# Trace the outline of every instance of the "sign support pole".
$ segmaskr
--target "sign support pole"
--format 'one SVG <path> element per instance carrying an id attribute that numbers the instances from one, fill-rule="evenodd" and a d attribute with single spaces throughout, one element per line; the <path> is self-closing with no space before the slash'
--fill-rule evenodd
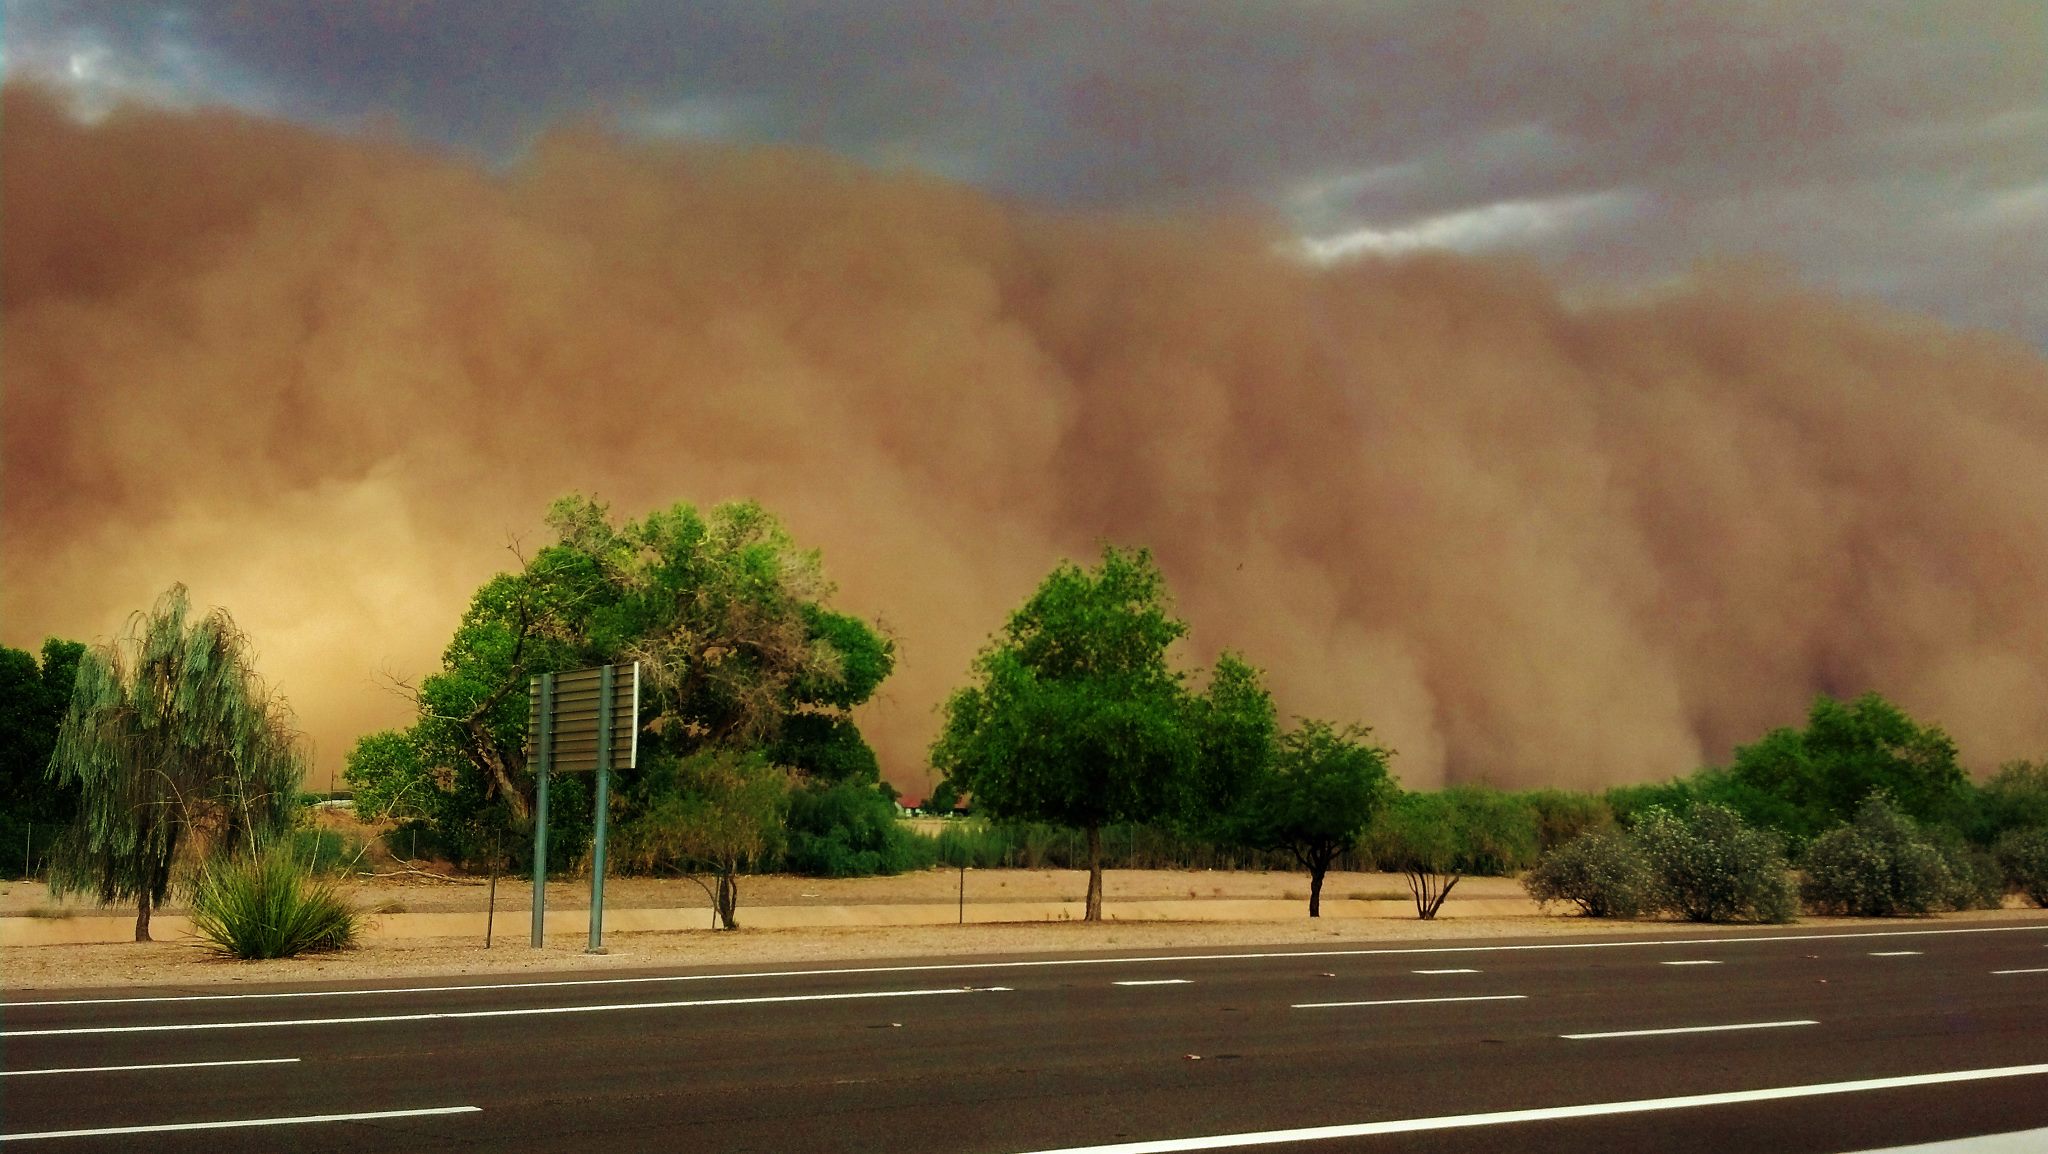
<path id="1" fill-rule="evenodd" d="M 542 673 L 539 679 L 539 733 L 535 763 L 536 791 L 532 912 L 530 948 L 542 949 L 544 932 L 548 804 L 548 788 L 553 749 L 553 715 L 554 673 Z"/>
<path id="2" fill-rule="evenodd" d="M 592 864 L 592 885 L 588 953 L 602 954 L 603 889 L 605 872 L 608 817 L 608 790 L 612 753 L 616 666 L 609 664 L 602 667 L 598 707 L 594 810 L 594 844 Z"/>

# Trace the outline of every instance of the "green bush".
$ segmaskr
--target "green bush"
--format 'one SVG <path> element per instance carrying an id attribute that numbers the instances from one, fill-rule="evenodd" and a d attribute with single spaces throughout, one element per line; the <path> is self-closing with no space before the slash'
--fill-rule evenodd
<path id="1" fill-rule="evenodd" d="M 1793 920 L 1797 911 L 1797 892 L 1787 871 L 1781 842 L 1774 834 L 1748 827 L 1734 811 L 1716 803 L 1699 803 L 1684 817 L 1656 807 L 1640 813 L 1633 833 L 1655 876 L 1655 904 L 1693 921 L 1714 922 L 1749 921 L 1779 923 Z"/>
<path id="2" fill-rule="evenodd" d="M 1537 811 L 1524 797 L 1481 786 L 1452 786 L 1438 792 L 1449 808 L 1456 844 L 1455 869 L 1471 876 L 1503 876 L 1529 867 L 1536 860 L 1539 840 Z"/>
<path id="3" fill-rule="evenodd" d="M 2007 880 L 1990 852 L 1966 845 L 1937 842 L 1952 879 L 1952 886 L 1945 903 L 1948 908 L 1958 910 L 1981 909 L 1996 909 L 2002 906 Z"/>
<path id="4" fill-rule="evenodd" d="M 2048 907 L 2048 827 L 2010 831 L 1999 840 L 1995 853 L 1996 862 L 2004 872 L 2006 882 L 2023 893 L 2038 906 Z"/>
<path id="5" fill-rule="evenodd" d="M 846 782 L 821 789 L 804 789 L 793 792 L 786 822 L 788 837 L 783 863 L 790 872 L 809 876 L 836 877 L 892 875 L 929 866 L 936 860 L 936 843 L 904 828 L 897 820 L 895 804 L 868 783 Z"/>
<path id="6" fill-rule="evenodd" d="M 1599 795 L 1556 789 L 1541 789 L 1519 795 L 1533 813 L 1536 824 L 1536 842 L 1539 856 L 1550 852 L 1586 834 L 1609 829 L 1615 825 L 1615 815 L 1608 802 Z"/>
<path id="7" fill-rule="evenodd" d="M 192 907 L 193 929 L 218 951 L 242 959 L 288 958 L 303 952 L 338 949 L 353 944 L 358 930 L 358 911 L 329 883 L 311 878 L 285 851 L 274 851 L 255 858 L 218 862 L 201 875 Z"/>
<path id="8" fill-rule="evenodd" d="M 1878 795 L 1861 804 L 1852 822 L 1825 832 L 1811 842 L 1805 856 L 1802 896 L 1808 908 L 1818 913 L 1866 917 L 1922 915 L 1951 906 L 1966 886 L 1951 870 L 1944 854 L 1911 820 Z"/>
<path id="9" fill-rule="evenodd" d="M 1607 829 L 1585 833 L 1549 851 L 1523 878 L 1523 885 L 1532 898 L 1543 903 L 1568 901 L 1577 905 L 1585 916 L 1631 918 L 1650 911 L 1654 906 L 1655 880 L 1645 856 L 1629 836 L 1617 830 Z"/>

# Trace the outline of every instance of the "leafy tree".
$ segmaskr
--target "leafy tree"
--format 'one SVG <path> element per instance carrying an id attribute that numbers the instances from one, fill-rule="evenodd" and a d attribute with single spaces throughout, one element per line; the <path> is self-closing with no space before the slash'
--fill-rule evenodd
<path id="1" fill-rule="evenodd" d="M 1545 854 L 1586 834 L 1613 828 L 1615 816 L 1608 802 L 1599 795 L 1556 789 L 1541 789 L 1522 794 L 1521 799 L 1534 815 L 1537 853 Z"/>
<path id="2" fill-rule="evenodd" d="M 1531 865 L 1537 856 L 1538 828 L 1536 811 L 1517 795 L 1482 786 L 1450 786 L 1440 792 L 1449 809 L 1457 846 L 1456 868 L 1462 873 L 1478 876 L 1502 876 Z"/>
<path id="3" fill-rule="evenodd" d="M 1109 548 L 1093 572 L 1065 562 L 1053 571 L 973 663 L 976 684 L 956 691 L 944 705 L 945 724 L 931 751 L 932 763 L 990 816 L 1053 822 L 1086 831 L 1089 868 L 1085 921 L 1101 920 L 1101 827 L 1158 815 L 1174 806 L 1196 752 L 1182 676 L 1168 665 L 1167 649 L 1185 634 L 1185 624 L 1168 614 L 1164 579 L 1147 551 Z"/>
<path id="4" fill-rule="evenodd" d="M 949 779 L 941 779 L 932 789 L 920 808 L 927 814 L 950 815 L 960 808 L 961 796 L 957 786 Z"/>
<path id="5" fill-rule="evenodd" d="M 1463 846 L 1460 834 L 1458 809 L 1453 799 L 1440 792 L 1410 792 L 1400 794 L 1370 828 L 1369 843 L 1379 868 L 1401 873 L 1409 886 L 1419 920 L 1433 920 L 1463 875 L 1459 865 Z"/>
<path id="6" fill-rule="evenodd" d="M 1310 873 L 1309 917 L 1319 917 L 1321 892 L 1327 871 L 1338 856 L 1351 850 L 1396 792 L 1387 768 L 1390 751 L 1369 743 L 1370 730 L 1352 725 L 1340 730 L 1326 722 L 1305 719 L 1299 727 L 1281 737 L 1269 770 L 1246 787 L 1242 809 L 1242 839 L 1255 848 L 1286 851 Z"/>
<path id="7" fill-rule="evenodd" d="M 50 762 L 53 781 L 78 790 L 79 814 L 53 862 L 52 889 L 94 891 L 102 902 L 137 900 L 136 941 L 148 941 L 152 906 L 166 898 L 181 846 L 203 856 L 237 847 L 255 851 L 265 836 L 288 828 L 305 766 L 287 706 L 267 690 L 251 669 L 246 638 L 222 609 L 193 621 L 186 589 L 178 584 L 161 596 L 151 610 L 131 617 L 125 639 L 86 651 Z"/>
<path id="8" fill-rule="evenodd" d="M 2048 759 L 2032 762 L 2022 760 L 2005 763 L 1979 788 L 1969 823 L 1971 839 L 1981 845 L 1993 844 L 2009 830 L 2048 829 Z"/>
<path id="9" fill-rule="evenodd" d="M 1922 727 L 1874 692 L 1847 704 L 1822 695 L 1813 703 L 1805 730 L 1775 729 L 1755 744 L 1738 749 L 1727 779 L 1741 794 L 1723 798 L 1751 820 L 1802 841 L 1853 817 L 1861 803 L 1874 792 L 1884 792 L 1902 813 L 1922 823 L 1953 821 L 1966 796 L 1967 778 L 1958 762 L 1955 743 L 1938 727 Z"/>
<path id="10" fill-rule="evenodd" d="M 1523 878 L 1523 885 L 1532 898 L 1542 903 L 1568 901 L 1577 905 L 1585 916 L 1600 918 L 1633 918 L 1654 908 L 1655 878 L 1647 860 L 1631 838 L 1623 831 L 1610 827 L 1588 831 L 1548 851 Z"/>
<path id="11" fill-rule="evenodd" d="M 1797 895 L 1790 878 L 1780 839 L 1774 834 L 1748 826 L 1735 811 L 1716 803 L 1699 803 L 1683 816 L 1655 808 L 1640 815 L 1631 833 L 1650 864 L 1657 881 L 1656 907 L 1675 911 L 1690 920 L 1704 922 L 1754 921 L 1775 923 L 1793 920 L 1797 912 Z"/>
<path id="12" fill-rule="evenodd" d="M 616 845 L 621 861 L 649 870 L 665 864 L 712 874 L 714 882 L 706 885 L 722 929 L 736 929 L 737 877 L 742 870 L 779 850 L 792 786 L 787 771 L 750 752 L 715 746 L 681 760 L 665 759 L 656 772 L 674 776 L 673 787 L 659 790 L 652 804 L 619 826 Z"/>
<path id="13" fill-rule="evenodd" d="M 418 756 L 408 769 L 417 785 L 384 784 L 380 796 L 442 796 L 420 807 L 442 834 L 490 825 L 530 827 L 535 779 L 525 760 L 528 680 L 535 674 L 638 660 L 642 670 L 642 759 L 649 765 L 714 749 L 755 751 L 823 781 L 879 781 L 879 766 L 850 717 L 894 668 L 894 644 L 866 622 L 823 606 L 831 591 L 815 551 L 800 550 L 772 516 L 753 503 L 723 504 L 704 516 L 683 503 L 617 526 L 604 506 L 579 496 L 557 501 L 546 518 L 556 539 L 514 573 L 500 574 L 478 590 L 443 656 L 442 669 L 416 688 L 419 718 L 407 736 Z M 616 796 L 629 806 L 659 802 L 663 790 L 640 786 L 645 770 L 621 771 Z M 574 780 L 550 799 L 554 814 L 573 824 L 580 819 Z M 389 747 L 364 751 L 362 765 L 367 774 L 408 765 Z"/>
<path id="14" fill-rule="evenodd" d="M 1195 744 L 1193 759 L 1182 778 L 1169 823 L 1198 841 L 1225 842 L 1244 838 L 1238 817 L 1249 794 L 1269 778 L 1275 756 L 1278 727 L 1275 706 L 1258 670 L 1228 651 L 1220 655 L 1203 694 L 1189 701 L 1188 725 Z"/>
<path id="15" fill-rule="evenodd" d="M 43 643 L 40 656 L 0 646 L 0 847 L 26 847 L 22 867 L 28 873 L 35 853 L 27 839 L 39 828 L 47 832 L 40 840 L 48 844 L 58 828 L 74 820 L 77 802 L 76 788 L 53 786 L 45 773 L 75 681 L 78 662 L 85 648 L 82 644 L 51 638 Z"/>

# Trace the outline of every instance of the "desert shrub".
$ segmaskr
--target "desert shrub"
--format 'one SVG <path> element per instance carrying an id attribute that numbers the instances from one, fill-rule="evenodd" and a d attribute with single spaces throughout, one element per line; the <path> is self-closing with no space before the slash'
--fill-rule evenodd
<path id="1" fill-rule="evenodd" d="M 894 803 L 866 782 L 845 782 L 822 789 L 800 789 L 791 794 L 784 863 L 788 871 L 809 876 L 840 877 L 891 875 L 932 865 L 936 855 L 934 842 L 906 829 L 897 821 Z"/>
<path id="2" fill-rule="evenodd" d="M 1380 869 L 1401 873 L 1408 885 L 1419 919 L 1432 920 L 1463 875 L 1458 865 L 1463 844 L 1458 827 L 1458 809 L 1445 790 L 1433 793 L 1404 793 L 1379 814 L 1367 832 L 1366 842 Z"/>
<path id="3" fill-rule="evenodd" d="M 2009 885 L 2023 893 L 2038 906 L 2048 907 L 2048 827 L 2011 831 L 2000 838 L 1995 851 L 1995 858 Z"/>
<path id="4" fill-rule="evenodd" d="M 1793 920 L 1797 911 L 1797 892 L 1788 874 L 1781 841 L 1773 834 L 1747 826 L 1733 810 L 1715 803 L 1699 803 L 1684 817 L 1654 807 L 1638 815 L 1633 833 L 1655 877 L 1655 904 L 1697 922 L 1755 921 L 1776 923 Z"/>
<path id="5" fill-rule="evenodd" d="M 1963 888 L 1941 850 L 1915 824 L 1881 796 L 1872 796 L 1860 806 L 1853 821 L 1823 833 L 1810 844 L 1805 855 L 1802 897 L 1809 908 L 1818 913 L 1868 917 L 1919 915 L 1949 907 Z"/>
<path id="6" fill-rule="evenodd" d="M 289 957 L 303 952 L 336 949 L 353 944 L 358 930 L 358 912 L 330 883 L 312 878 L 282 849 L 253 858 L 218 862 L 200 875 L 192 906 L 192 923 L 197 933 L 218 951 L 244 960 Z"/>
<path id="7" fill-rule="evenodd" d="M 1655 881 L 1648 862 L 1633 841 L 1619 830 L 1607 829 L 1585 833 L 1547 852 L 1523 878 L 1524 889 L 1540 903 L 1571 901 L 1587 916 L 1629 918 L 1649 911 L 1654 903 Z"/>

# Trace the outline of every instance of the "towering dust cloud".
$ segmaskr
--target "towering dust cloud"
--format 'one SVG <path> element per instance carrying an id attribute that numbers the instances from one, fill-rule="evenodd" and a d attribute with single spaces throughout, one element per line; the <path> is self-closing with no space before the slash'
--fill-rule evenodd
<path id="1" fill-rule="evenodd" d="M 8 90 L 3 114 L 5 638 L 103 635 L 174 579 L 235 612 L 331 766 L 358 733 L 405 718 L 377 677 L 430 670 L 473 586 L 539 540 L 544 503 L 567 490 L 593 491 L 630 515 L 670 501 L 758 497 L 824 553 L 845 608 L 881 618 L 901 640 L 902 669 L 866 717 L 892 778 L 919 791 L 934 709 L 985 637 L 1060 556 L 1090 556 L 1102 539 L 1154 548 L 1193 627 L 1196 662 L 1230 646 L 1269 671 L 1285 711 L 1375 724 L 1407 783 L 1591 784 L 1680 773 L 1803 711 L 1812 693 L 1879 690 L 1953 731 L 1974 765 L 2048 752 L 2048 365 L 2023 344 L 1813 296 L 1744 272 L 1707 275 L 1654 301 L 1573 307 L 1531 270 L 1436 257 L 1317 270 L 1286 257 L 1275 232 L 1230 221 L 1147 222 L 1041 215 L 947 184 L 780 151 L 652 148 L 562 133 L 501 175 L 402 148 L 219 114 L 124 113 L 86 128 L 36 91 Z"/>

